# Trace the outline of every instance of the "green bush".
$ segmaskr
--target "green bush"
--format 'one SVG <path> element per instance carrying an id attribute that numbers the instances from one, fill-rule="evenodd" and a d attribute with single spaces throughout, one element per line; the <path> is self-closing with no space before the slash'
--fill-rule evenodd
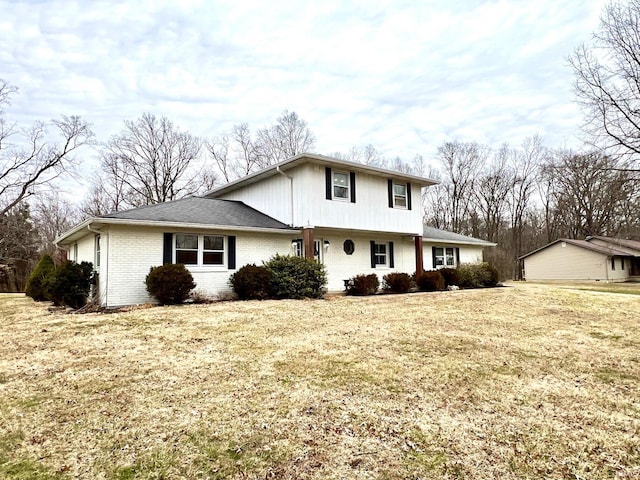
<path id="1" fill-rule="evenodd" d="M 146 288 L 150 295 L 154 297 L 160 304 L 168 305 L 175 304 L 181 304 L 189 297 L 189 293 L 196 285 L 191 274 L 183 264 L 167 264 L 157 267 L 151 267 L 150 271 L 145 280 Z"/>
<path id="2" fill-rule="evenodd" d="M 82 262 L 79 264 L 72 261 L 66 261 L 57 267 L 48 288 L 49 299 L 56 305 L 64 305 L 76 309 L 80 308 L 86 304 L 92 284 L 93 276 L 93 265 L 89 262 Z"/>
<path id="3" fill-rule="evenodd" d="M 457 269 L 447 267 L 445 268 L 438 269 L 444 280 L 444 288 L 454 285 L 459 285 L 459 278 Z"/>
<path id="4" fill-rule="evenodd" d="M 277 254 L 263 265 L 271 272 L 270 294 L 275 298 L 280 299 L 289 298 L 293 299 L 312 298 L 322 298 L 325 292 L 325 286 L 327 282 L 326 272 L 324 265 L 312 259 L 307 259 L 295 256 Z"/>
<path id="5" fill-rule="evenodd" d="M 493 287 L 497 286 L 499 279 L 499 275 L 496 269 L 487 263 L 480 264 L 463 264 L 458 267 L 459 285 L 462 288 L 474 288 Z"/>
<path id="6" fill-rule="evenodd" d="M 412 285 L 412 281 L 411 276 L 405 273 L 397 273 L 391 273 L 384 275 L 383 280 L 383 290 L 393 293 L 406 293 L 410 290 Z"/>
<path id="7" fill-rule="evenodd" d="M 42 301 L 49 300 L 49 286 L 53 279 L 55 271 L 55 265 L 51 256 L 45 253 L 41 258 L 29 278 L 26 285 L 25 294 L 36 301 Z"/>
<path id="8" fill-rule="evenodd" d="M 379 280 L 376 274 L 371 274 L 367 275 L 357 275 L 349 279 L 347 290 L 347 295 L 372 295 L 376 293 L 380 284 Z"/>
<path id="9" fill-rule="evenodd" d="M 254 264 L 249 264 L 242 267 L 230 277 L 229 282 L 233 290 L 238 296 L 242 300 L 256 299 L 260 300 L 269 298 L 271 289 L 272 273 L 266 266 L 257 266 Z"/>
<path id="10" fill-rule="evenodd" d="M 424 272 L 416 278 L 416 283 L 420 291 L 433 291 L 444 290 L 445 286 L 445 280 L 440 270 L 433 270 Z"/>

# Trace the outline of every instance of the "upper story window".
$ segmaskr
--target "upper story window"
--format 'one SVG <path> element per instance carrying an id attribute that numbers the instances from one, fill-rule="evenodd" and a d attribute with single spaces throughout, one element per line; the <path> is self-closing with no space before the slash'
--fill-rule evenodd
<path id="1" fill-rule="evenodd" d="M 411 194 L 411 183 L 399 182 L 388 179 L 388 204 L 389 208 L 405 209 L 410 210 L 412 209 Z"/>
<path id="2" fill-rule="evenodd" d="M 175 234 L 175 263 L 181 263 L 187 265 L 211 265 L 224 266 L 225 243 L 224 236 L 189 234 Z"/>
<path id="3" fill-rule="evenodd" d="M 394 207 L 399 208 L 407 208 L 407 192 L 406 183 L 395 183 L 394 181 L 393 188 L 393 195 Z"/>
<path id="4" fill-rule="evenodd" d="M 325 167 L 326 179 L 326 200 L 338 200 L 352 203 L 356 203 L 356 195 L 355 184 L 356 180 L 354 172 L 334 171 L 329 167 Z"/>
<path id="5" fill-rule="evenodd" d="M 348 201 L 350 197 L 349 192 L 350 185 L 349 178 L 349 174 L 344 172 L 333 172 L 333 199 L 336 199 Z"/>

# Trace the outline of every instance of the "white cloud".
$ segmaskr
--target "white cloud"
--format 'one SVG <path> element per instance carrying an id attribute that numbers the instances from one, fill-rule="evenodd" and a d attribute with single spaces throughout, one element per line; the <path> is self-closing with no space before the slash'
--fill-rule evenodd
<path id="1" fill-rule="evenodd" d="M 124 2 L 14 1 L 0 0 L 0 63 L 4 66 L 1 76 L 22 89 L 8 112 L 22 123 L 78 112 L 94 124 L 98 138 L 105 140 L 122 128 L 122 121 L 134 119 L 146 111 L 169 116 L 176 124 L 199 135 L 215 135 L 229 130 L 234 123 L 247 122 L 255 130 L 274 120 L 285 109 L 293 110 L 308 121 L 317 138 L 320 152 L 346 151 L 353 144 L 372 144 L 387 155 L 410 158 L 417 153 L 432 156 L 441 142 L 449 139 L 473 140 L 497 145 L 504 142 L 519 144 L 525 136 L 542 133 L 550 145 L 576 142 L 581 116 L 572 101 L 572 76 L 565 59 L 579 42 L 590 40 L 604 2 L 600 0 L 483 1 L 448 2 L 444 1 L 324 2 L 224 2 Z"/>

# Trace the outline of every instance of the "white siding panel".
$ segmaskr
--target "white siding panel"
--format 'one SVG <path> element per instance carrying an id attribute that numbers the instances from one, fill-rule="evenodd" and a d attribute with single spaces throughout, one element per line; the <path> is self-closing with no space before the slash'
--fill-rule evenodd
<path id="1" fill-rule="evenodd" d="M 388 207 L 387 178 L 356 172 L 356 202 L 326 199 L 326 179 L 324 166 L 312 164 L 305 164 L 285 172 L 293 179 L 293 226 L 300 227 L 307 226 L 388 232 L 411 233 L 420 235 L 422 231 L 422 215 L 421 190 L 419 186 L 412 185 L 412 210 L 392 208 Z M 277 219 L 286 224 L 291 224 L 291 193 L 289 180 L 280 174 L 259 182 L 242 188 L 221 197 L 227 199 L 240 200 L 258 210 Z"/>
<path id="2" fill-rule="evenodd" d="M 559 242 L 525 258 L 524 262 L 525 276 L 526 280 L 608 280 L 607 256 L 572 245 L 568 243 Z"/>

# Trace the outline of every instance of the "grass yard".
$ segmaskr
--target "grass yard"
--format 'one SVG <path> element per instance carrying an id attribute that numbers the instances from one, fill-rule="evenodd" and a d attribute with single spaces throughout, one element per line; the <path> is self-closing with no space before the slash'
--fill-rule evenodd
<path id="1" fill-rule="evenodd" d="M 640 478 L 640 296 L 598 292 L 522 283 L 509 288 L 358 298 L 336 297 L 321 301 L 267 301 L 140 309 L 122 313 L 74 315 L 54 312 L 19 295 L 0 294 L 0 478 L 7 479 L 255 479 L 311 479 L 534 478 L 567 479 Z"/>

